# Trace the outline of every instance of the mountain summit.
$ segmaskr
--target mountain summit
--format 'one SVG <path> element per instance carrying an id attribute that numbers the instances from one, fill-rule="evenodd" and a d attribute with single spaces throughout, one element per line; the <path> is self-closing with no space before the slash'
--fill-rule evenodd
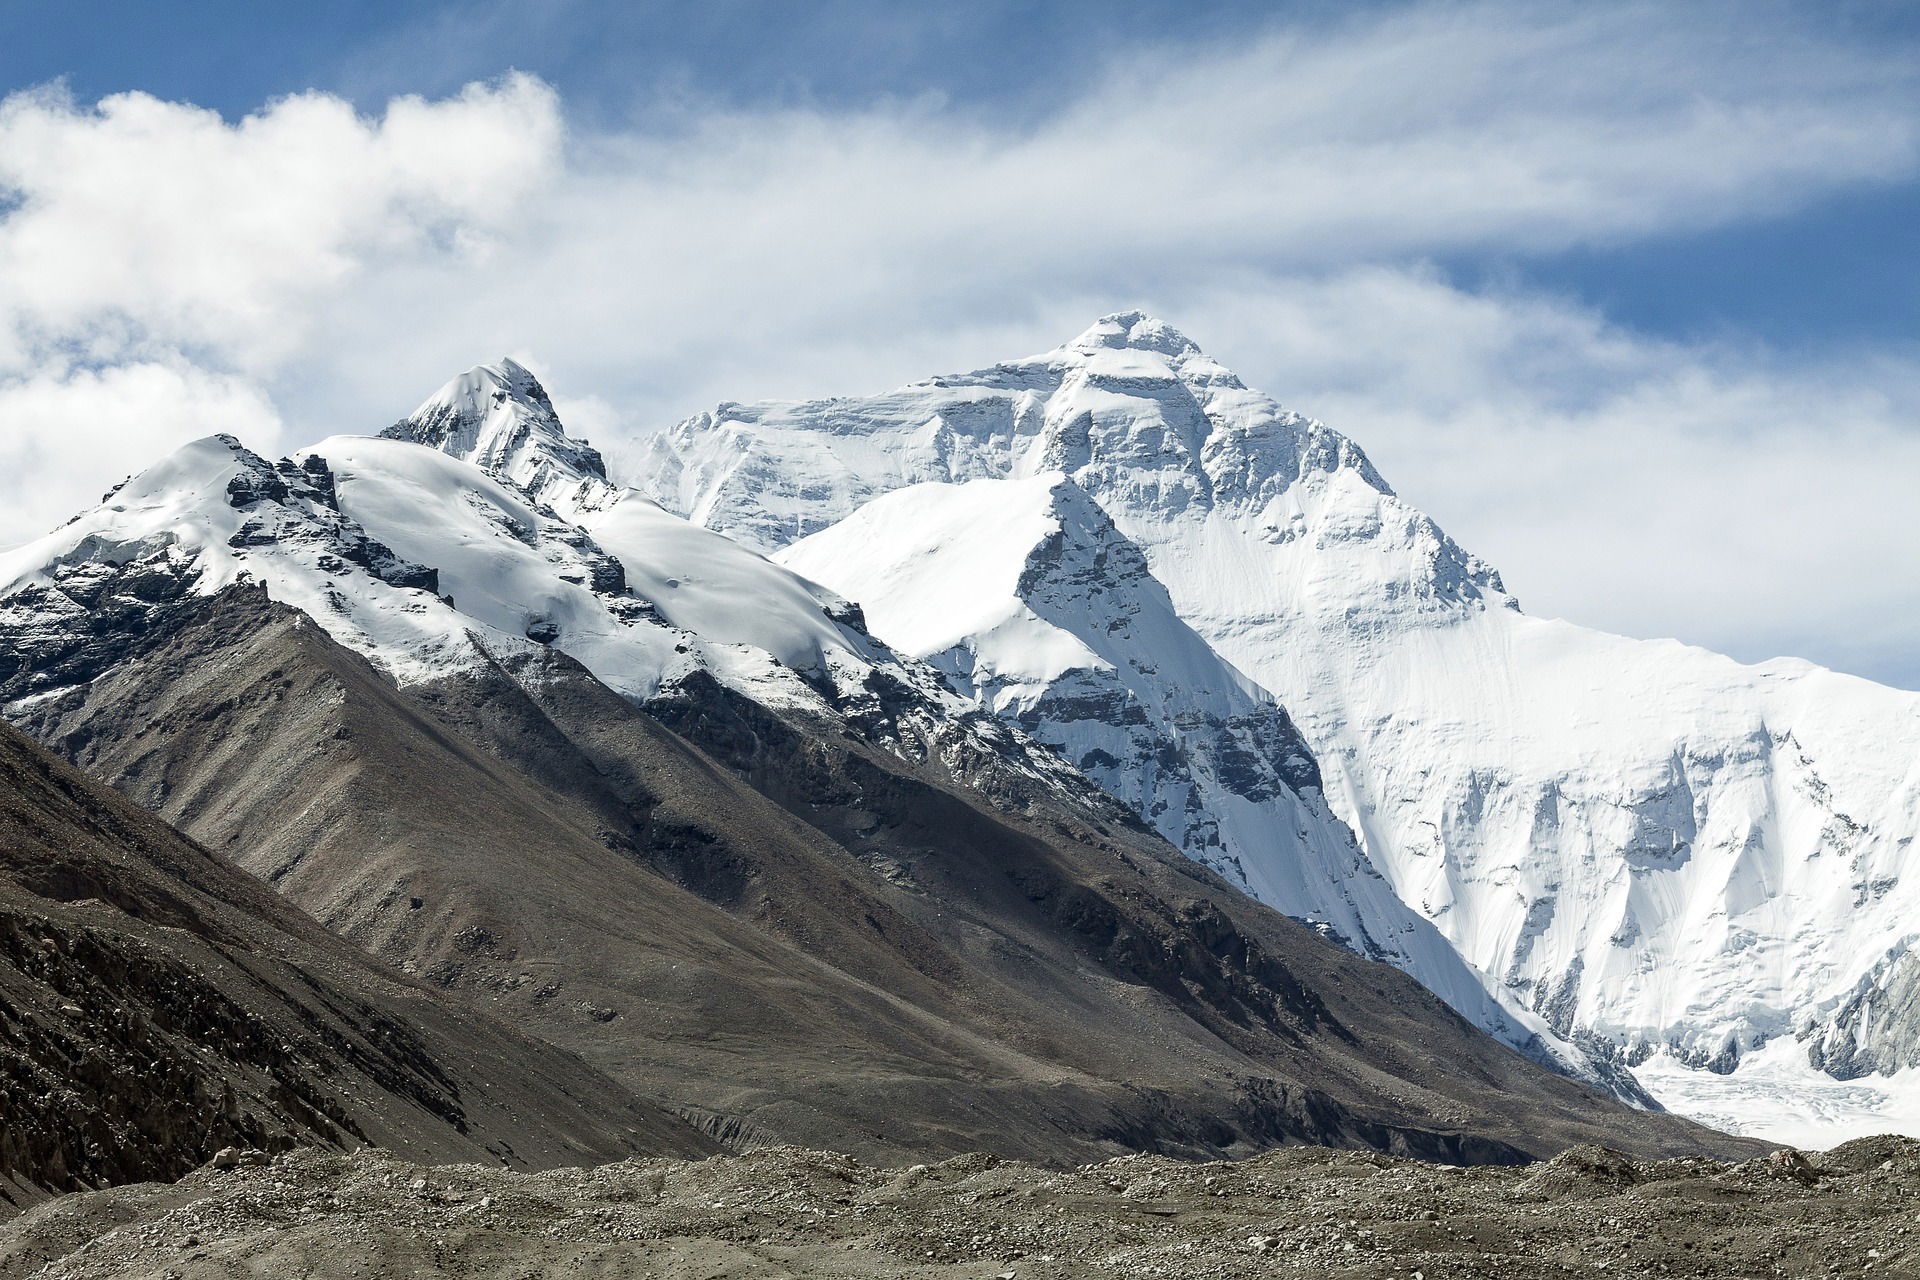
<path id="1" fill-rule="evenodd" d="M 650 439 L 637 471 L 639 486 L 666 507 L 769 552 L 823 529 L 881 493 L 907 484 L 1066 472 L 1103 503 L 1170 530 L 1227 511 L 1269 546 L 1289 545 L 1321 509 L 1329 515 L 1321 543 L 1324 587 L 1356 611 L 1375 612 L 1384 600 L 1466 601 L 1511 608 L 1500 576 L 1396 495 L 1354 441 L 1259 394 L 1171 326 L 1138 311 L 1106 316 L 1063 347 L 968 374 L 940 376 L 874 397 L 797 402 L 725 403 Z M 1368 554 L 1341 555 L 1337 545 L 1365 540 Z"/>
<path id="2" fill-rule="evenodd" d="M 508 356 L 495 363 L 476 366 L 445 384 L 404 419 L 382 432 L 382 436 L 426 445 L 516 483 L 541 500 L 570 506 L 605 487 L 607 475 L 602 455 L 590 445 L 567 436 L 545 388 L 533 373 Z"/>
<path id="3" fill-rule="evenodd" d="M 1165 322 L 1138 309 L 1129 309 L 1102 317 L 1062 349 L 1086 350 L 1127 348 L 1154 351 L 1167 356 L 1203 355 L 1198 346 L 1186 335 Z"/>
<path id="4" fill-rule="evenodd" d="M 1888 1003 L 1920 970 L 1920 880 L 1908 856 L 1920 834 L 1920 697 L 1787 660 L 1752 666 L 1671 641 L 1639 642 L 1523 614 L 1497 573 L 1394 492 L 1352 440 L 1255 392 L 1175 330 L 1139 312 L 1121 312 L 1052 351 L 859 399 L 723 404 L 656 437 L 642 483 L 668 508 L 791 559 L 890 623 L 913 612 L 893 604 L 895 542 L 814 539 L 885 494 L 892 528 L 941 529 L 947 488 L 1060 473 L 1093 500 L 1167 593 L 1176 618 L 1287 710 L 1317 760 L 1328 805 L 1357 835 L 1367 869 L 1442 935 L 1500 1003 L 1520 1003 L 1569 1037 L 1612 1047 L 1624 1063 L 1731 1071 L 1763 1045 L 1818 1090 L 1817 1066 L 1848 1076 L 1920 1066 L 1920 1031 Z M 1255 887 L 1314 873 L 1283 842 L 1240 853 Z M 954 616 L 968 613 L 967 580 L 955 578 Z M 946 638 L 968 650 L 991 648 L 983 636 Z M 1384 917 L 1361 932 L 1375 939 L 1394 932 Z"/>

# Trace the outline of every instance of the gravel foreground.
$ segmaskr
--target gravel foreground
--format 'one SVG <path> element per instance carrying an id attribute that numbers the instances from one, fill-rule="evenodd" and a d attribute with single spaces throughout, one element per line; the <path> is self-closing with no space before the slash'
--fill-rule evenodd
<path id="1" fill-rule="evenodd" d="M 384 1152 L 226 1153 L 174 1185 L 147 1184 L 63 1197 L 0 1226 L 0 1277 L 204 1278 L 567 1277 L 679 1280 L 887 1277 L 1051 1278 L 1302 1276 L 1407 1280 L 1584 1276 L 1805 1277 L 1920 1276 L 1920 1141 L 1881 1136 L 1812 1155 L 1783 1151 L 1735 1166 L 1701 1159 L 1637 1163 L 1591 1145 L 1528 1168 L 1460 1168 L 1314 1148 L 1292 1148 L 1233 1163 L 1191 1164 L 1134 1155 L 1064 1173 L 978 1155 L 904 1169 L 873 1169 L 844 1156 L 781 1147 L 702 1161 L 647 1160 L 529 1175 L 478 1166 L 418 1167 Z"/>

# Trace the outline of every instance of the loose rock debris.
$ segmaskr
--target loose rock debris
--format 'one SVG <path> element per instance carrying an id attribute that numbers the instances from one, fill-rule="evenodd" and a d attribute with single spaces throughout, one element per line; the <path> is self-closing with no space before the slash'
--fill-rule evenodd
<path id="1" fill-rule="evenodd" d="M 1859 1140 L 1825 1153 L 1782 1152 L 1737 1165 L 1697 1159 L 1639 1162 L 1591 1145 L 1528 1168 L 1453 1167 L 1319 1148 L 1291 1148 L 1234 1163 L 1192 1164 L 1134 1155 L 1063 1172 L 976 1155 L 902 1169 L 873 1168 L 841 1155 L 779 1147 L 697 1161 L 657 1159 L 531 1175 L 472 1165 L 422 1168 L 384 1152 L 223 1153 L 175 1185 L 148 1184 L 64 1197 L 0 1226 L 0 1279 L 295 1277 L 340 1280 L 398 1277 L 594 1277 L 671 1280 L 909 1277 L 1045 1280 L 1085 1277 L 1328 1277 L 1337 1280 L 1527 1280 L 1534 1277 L 1920 1277 L 1920 1141 L 1890 1137 Z"/>

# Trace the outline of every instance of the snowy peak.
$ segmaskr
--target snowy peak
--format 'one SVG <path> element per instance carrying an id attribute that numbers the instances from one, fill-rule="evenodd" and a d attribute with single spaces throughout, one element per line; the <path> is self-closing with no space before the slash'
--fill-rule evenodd
<path id="1" fill-rule="evenodd" d="M 34 542 L 0 557 L 0 705 L 43 696 L 89 680 L 122 657 L 176 607 L 242 582 L 266 586 L 276 599 L 303 609 L 345 642 L 408 671 L 472 660 L 469 625 L 440 600 L 441 576 L 433 565 L 403 555 L 348 512 L 347 481 L 322 457 L 270 462 L 226 435 L 191 442 L 116 488 L 100 505 Z"/>
<path id="2" fill-rule="evenodd" d="M 1020 479 L 912 486 L 877 499 L 848 519 L 781 552 L 777 561 L 872 607 L 867 619 L 879 638 L 944 670 L 956 686 L 984 707 L 1019 724 L 1118 795 L 1191 854 L 1247 886 L 1234 837 L 1221 838 L 1219 792 L 1260 802 L 1320 786 L 1310 755 L 1270 696 L 1225 663 L 1181 621 L 1141 553 L 1077 484 L 1056 472 Z"/>
<path id="3" fill-rule="evenodd" d="M 1338 598 L 1361 617 L 1390 600 L 1421 600 L 1437 613 L 1511 605 L 1496 573 L 1396 496 L 1356 443 L 1253 389 L 1173 327 L 1137 310 L 1108 315 L 1061 347 L 970 373 L 941 376 L 868 398 L 721 405 L 654 437 L 646 446 L 639 485 L 663 507 L 768 552 L 822 530 L 883 493 L 911 484 L 1063 473 L 1084 489 L 1134 542 L 1160 541 L 1175 528 L 1195 532 L 1196 571 L 1215 548 L 1246 537 L 1299 562 L 1286 581 L 1301 597 Z M 1218 526 L 1213 534 L 1198 533 L 1202 518 Z"/>
<path id="4" fill-rule="evenodd" d="M 1104 316 L 1063 347 L 1062 351 L 1083 352 L 1118 349 L 1151 351 L 1170 357 L 1205 356 L 1190 338 L 1166 323 L 1139 310 L 1127 310 Z"/>
<path id="5" fill-rule="evenodd" d="M 0 596 L 36 578 L 50 577 L 64 585 L 80 581 L 83 591 L 97 585 L 101 574 L 122 574 L 130 565 L 181 566 L 195 560 L 194 573 L 212 573 L 222 585 L 252 570 L 263 552 L 288 550 L 335 573 L 351 566 L 392 587 L 432 592 L 438 589 L 434 569 L 404 560 L 341 510 L 337 477 L 324 459 L 314 456 L 270 462 L 227 434 L 194 440 L 111 491 L 101 505 L 43 538 L 0 557 Z"/>
<path id="6" fill-rule="evenodd" d="M 1333 476 L 1365 503 L 1372 492 L 1391 496 L 1392 491 L 1355 442 L 1254 390 L 1180 331 L 1138 310 L 1108 315 L 1061 348 L 1034 359 L 1059 373 L 1060 386 L 1048 399 L 1046 458 L 1071 471 L 1091 489 L 1127 491 L 1131 506 L 1170 504 L 1177 512 L 1194 503 L 1244 508 L 1260 505 L 1298 486 L 1321 487 Z"/>
<path id="7" fill-rule="evenodd" d="M 496 363 L 477 366 L 451 380 L 407 417 L 382 433 L 384 437 L 422 444 L 471 463 L 496 476 L 508 479 L 563 511 L 598 493 L 607 483 L 605 464 L 599 452 L 583 441 L 568 436 L 544 387 L 533 373 L 509 357 Z"/>
<path id="8" fill-rule="evenodd" d="M 1057 471 L 1020 479 L 915 485 L 877 499 L 846 520 L 781 552 L 775 561 L 878 609 L 867 619 L 877 635 L 900 650 L 933 661 L 972 697 L 1025 723 L 1036 704 L 1071 686 L 1079 690 L 1096 683 L 1129 701 L 1139 697 L 1186 707 L 1217 703 L 1241 711 L 1273 700 L 1229 666 L 1175 616 L 1171 601 L 1140 553 L 1084 490 Z M 1106 729 L 1139 723 L 1141 717 L 1081 701 L 1074 716 L 1107 720 Z"/>

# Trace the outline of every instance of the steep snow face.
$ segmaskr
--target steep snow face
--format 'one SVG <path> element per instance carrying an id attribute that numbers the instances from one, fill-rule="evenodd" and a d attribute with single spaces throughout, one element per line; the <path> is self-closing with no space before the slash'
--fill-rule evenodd
<path id="1" fill-rule="evenodd" d="M 434 566 L 444 602 L 496 648 L 500 638 L 561 648 L 628 697 L 648 697 L 664 682 L 689 669 L 690 637 L 680 636 L 647 600 L 630 591 L 623 566 L 581 530 L 561 520 L 522 489 L 510 486 L 449 455 L 390 439 L 341 436 L 313 445 L 307 455 L 322 458 L 333 472 L 341 513 L 374 532 L 402 555 Z M 710 662 L 726 663 L 732 654 L 702 655 Z"/>
<path id="2" fill-rule="evenodd" d="M 609 537 L 569 523 L 525 490 L 444 453 L 387 439 L 337 436 L 312 447 L 335 472 L 341 510 L 407 556 L 436 566 L 442 589 L 462 614 L 500 632 L 524 635 L 565 650 L 618 691 L 641 701 L 697 666 L 764 701 L 811 703 L 818 695 L 801 677 L 825 675 L 835 659 L 873 651 L 870 638 L 829 616 L 848 607 L 720 535 L 690 526 L 639 496 L 616 516 L 605 512 Z M 541 477 L 573 479 L 546 459 L 534 459 Z"/>
<path id="3" fill-rule="evenodd" d="M 1140 813 L 1176 845 L 1237 883 L 1297 915 L 1317 917 L 1371 951 L 1393 943 L 1368 936 L 1366 915 L 1343 901 L 1329 913 L 1320 899 L 1361 860 L 1351 838 L 1319 801 L 1320 777 L 1307 747 L 1273 699 L 1225 662 L 1180 620 L 1141 556 L 1079 487 L 1056 471 L 1023 480 L 916 485 L 875 500 L 853 516 L 779 553 L 777 562 L 873 605 L 867 623 L 882 640 L 946 673 L 951 684 L 997 714 L 1015 721 Z M 1279 840 L 1310 844 L 1328 865 L 1319 875 L 1278 860 L 1240 856 Z"/>
<path id="4" fill-rule="evenodd" d="M 1177 847 L 1263 900 L 1370 956 L 1396 963 L 1499 1037 L 1584 1071 L 1583 1057 L 1528 1010 L 1502 1005 L 1430 923 L 1406 907 L 1361 853 L 1353 835 L 1329 809 L 1311 751 L 1273 697 L 1232 667 L 1184 623 L 1140 552 L 1081 488 L 1057 470 L 1022 479 L 918 484 L 877 498 L 848 517 L 777 554 L 779 563 L 869 604 L 867 622 L 882 640 L 946 673 L 954 687 L 1048 746 L 1148 821 Z"/>
<path id="5" fill-rule="evenodd" d="M 1059 350 L 863 400 L 721 406 L 660 436 L 647 484 L 666 506 L 761 546 L 776 547 L 835 524 L 878 495 L 919 483 L 1066 472 L 1141 552 L 1184 623 L 1288 708 L 1317 757 L 1329 799 L 1400 900 L 1431 922 L 1496 991 L 1525 1003 L 1565 1032 L 1598 1034 L 1638 1057 L 1659 1050 L 1724 1070 L 1765 1040 L 1793 1031 L 1873 1065 L 1909 1061 L 1913 1021 L 1874 1015 L 1861 994 L 1914 947 L 1920 879 L 1910 868 L 1920 827 L 1920 698 L 1789 660 L 1751 666 L 1671 641 L 1632 641 L 1522 614 L 1495 573 L 1395 495 L 1352 442 L 1254 392 L 1166 325 L 1129 312 L 1107 318 Z"/>
<path id="6" fill-rule="evenodd" d="M 620 564 L 631 593 L 647 601 L 654 613 L 675 628 L 721 644 L 749 647 L 791 669 L 821 674 L 838 661 L 861 665 L 872 662 L 872 639 L 859 630 L 845 601 L 783 570 L 736 542 L 668 512 L 642 494 L 608 482 L 600 454 L 589 445 L 568 435 L 537 377 L 509 358 L 477 367 L 453 379 L 408 417 L 382 433 L 382 438 L 424 444 L 438 456 L 464 461 L 520 493 L 523 506 L 548 508 L 547 519 L 574 523 Z M 414 533 L 431 538 L 440 503 L 430 486 L 414 485 L 409 493 L 388 495 L 381 514 L 403 526 L 416 518 L 428 524 Z M 419 459 L 415 467 L 443 465 Z"/>

